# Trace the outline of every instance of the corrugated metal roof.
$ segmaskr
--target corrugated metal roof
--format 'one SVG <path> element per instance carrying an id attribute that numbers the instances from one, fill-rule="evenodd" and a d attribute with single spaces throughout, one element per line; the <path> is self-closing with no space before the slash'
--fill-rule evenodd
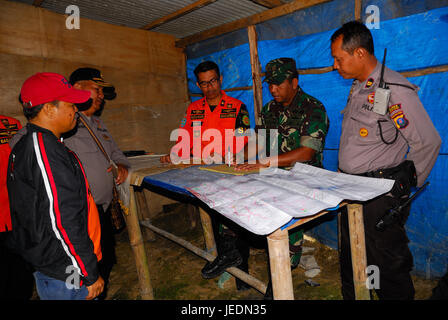
<path id="1" fill-rule="evenodd" d="M 78 5 L 81 17 L 117 25 L 125 26 L 133 28 L 141 28 L 156 20 L 196 2 L 197 0 L 107 0 L 101 1 L 79 0 L 44 0 L 41 7 L 60 14 L 64 14 L 68 5 Z M 219 0 L 208 5 L 151 30 L 157 32 L 169 34 L 178 38 L 182 38 L 202 31 L 264 11 L 266 8 L 255 3 L 249 0 Z M 32 4 L 34 0 L 15 0 L 13 1 Z"/>
<path id="2" fill-rule="evenodd" d="M 154 31 L 171 34 L 181 38 L 233 21 L 264 11 L 266 8 L 258 5 L 250 1 L 232 0 L 218 0 L 218 1 L 184 16 L 153 29 Z"/>

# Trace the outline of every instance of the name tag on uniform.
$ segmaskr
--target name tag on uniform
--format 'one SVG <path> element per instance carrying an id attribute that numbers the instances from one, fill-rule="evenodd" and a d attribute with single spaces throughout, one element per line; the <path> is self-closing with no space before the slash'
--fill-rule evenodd
<path id="1" fill-rule="evenodd" d="M 227 109 L 223 109 L 222 108 L 221 113 L 234 113 L 236 112 L 236 108 L 225 108 Z"/>
<path id="2" fill-rule="evenodd" d="M 220 118 L 236 118 L 236 113 L 221 113 L 220 116 Z"/>

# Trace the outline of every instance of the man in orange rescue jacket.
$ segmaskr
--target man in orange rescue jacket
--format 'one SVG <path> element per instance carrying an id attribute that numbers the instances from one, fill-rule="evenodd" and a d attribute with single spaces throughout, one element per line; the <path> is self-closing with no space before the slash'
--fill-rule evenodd
<path id="1" fill-rule="evenodd" d="M 194 71 L 197 80 L 196 84 L 200 89 L 204 97 L 190 104 L 180 125 L 178 138 L 178 142 L 171 150 L 171 154 L 160 158 L 162 163 L 174 162 L 174 157 L 183 160 L 191 161 L 189 157 L 193 157 L 193 163 L 199 159 L 206 163 L 225 163 L 234 162 L 235 155 L 246 151 L 250 122 L 249 114 L 246 106 L 239 100 L 229 96 L 221 89 L 222 79 L 218 66 L 213 61 L 206 61 L 199 64 Z M 240 232 L 241 228 L 221 216 L 211 213 L 215 234 L 217 241 L 218 257 L 212 262 L 207 262 L 201 272 L 203 277 L 207 279 L 215 278 L 223 273 L 226 268 L 237 266 L 244 271 L 248 272 L 249 247 Z M 242 290 L 248 288 L 245 283 L 237 279 L 237 289 Z"/>

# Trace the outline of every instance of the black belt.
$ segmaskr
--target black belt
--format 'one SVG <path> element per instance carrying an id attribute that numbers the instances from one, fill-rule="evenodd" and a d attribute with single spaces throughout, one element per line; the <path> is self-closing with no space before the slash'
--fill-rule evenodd
<path id="1" fill-rule="evenodd" d="M 380 169 L 374 171 L 364 172 L 366 173 L 352 174 L 353 175 L 363 176 L 365 177 L 384 178 L 388 178 L 397 173 L 405 169 L 405 162 L 404 162 L 399 165 L 395 167 L 392 168 Z M 351 174 L 343 171 L 344 170 L 339 169 L 340 172 L 349 174 Z"/>
<path id="2" fill-rule="evenodd" d="M 392 168 L 382 169 L 377 170 L 354 175 L 377 178 L 393 179 L 395 182 L 392 188 L 391 192 L 394 197 L 398 198 L 402 198 L 405 196 L 409 196 L 412 187 L 417 186 L 417 177 L 415 167 L 412 161 L 406 160 L 397 166 Z M 338 169 L 342 172 L 344 171 Z"/>

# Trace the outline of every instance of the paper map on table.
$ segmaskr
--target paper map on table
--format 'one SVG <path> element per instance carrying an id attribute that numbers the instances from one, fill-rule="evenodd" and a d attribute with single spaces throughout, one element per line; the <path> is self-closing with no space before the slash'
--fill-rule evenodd
<path id="1" fill-rule="evenodd" d="M 227 164 L 223 164 L 221 165 L 213 166 L 201 167 L 198 169 L 203 170 L 204 170 L 221 173 L 235 175 L 245 175 L 249 174 L 258 173 L 259 171 L 258 169 L 245 171 L 236 171 L 233 166 L 230 166 L 230 168 Z"/>
<path id="2" fill-rule="evenodd" d="M 337 206 L 342 200 L 366 201 L 374 198 L 391 190 L 395 180 L 370 178 L 334 172 L 299 163 L 297 163 L 290 171 L 274 168 L 264 170 L 262 174 L 255 174 L 240 176 L 225 176 L 220 179 L 208 182 L 203 182 L 186 188 L 192 193 L 212 208 L 243 227 L 256 234 L 265 235 L 274 231 L 288 222 L 295 217 L 304 217 L 313 215 L 323 210 Z"/>

